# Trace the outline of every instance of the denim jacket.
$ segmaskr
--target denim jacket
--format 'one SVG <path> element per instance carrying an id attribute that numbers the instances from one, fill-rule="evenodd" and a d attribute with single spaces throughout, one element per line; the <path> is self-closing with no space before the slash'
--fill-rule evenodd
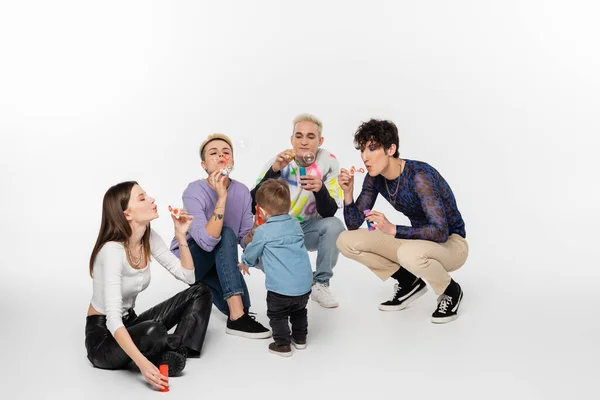
<path id="1" fill-rule="evenodd" d="M 264 266 L 265 280 L 267 290 L 280 294 L 290 296 L 297 296 L 306 294 L 311 290 L 312 280 L 312 270 L 307 250 L 304 243 L 304 235 L 299 222 L 288 214 L 269 217 L 265 224 L 256 228 L 252 242 L 248 244 L 242 256 L 242 263 L 250 267 L 256 266 L 260 257 Z"/>

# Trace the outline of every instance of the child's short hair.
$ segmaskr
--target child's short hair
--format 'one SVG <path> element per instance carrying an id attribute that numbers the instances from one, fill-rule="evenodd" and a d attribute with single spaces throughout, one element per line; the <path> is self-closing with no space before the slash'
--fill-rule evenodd
<path id="1" fill-rule="evenodd" d="M 255 199 L 257 204 L 264 209 L 271 215 L 280 215 L 289 213 L 291 205 L 290 192 L 287 182 L 281 179 L 270 179 L 261 184 L 256 194 Z"/>

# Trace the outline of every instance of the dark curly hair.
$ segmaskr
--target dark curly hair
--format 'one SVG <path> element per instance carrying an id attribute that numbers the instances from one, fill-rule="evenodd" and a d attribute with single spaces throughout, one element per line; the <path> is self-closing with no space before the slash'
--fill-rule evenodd
<path id="1" fill-rule="evenodd" d="M 398 130 L 396 126 L 392 121 L 372 119 L 361 124 L 354 135 L 354 144 L 356 149 L 362 152 L 365 148 L 367 143 L 370 141 L 378 148 L 382 146 L 386 151 L 390 148 L 392 144 L 396 144 L 396 150 L 392 157 L 399 158 L 399 153 L 398 149 L 399 145 L 399 139 Z"/>

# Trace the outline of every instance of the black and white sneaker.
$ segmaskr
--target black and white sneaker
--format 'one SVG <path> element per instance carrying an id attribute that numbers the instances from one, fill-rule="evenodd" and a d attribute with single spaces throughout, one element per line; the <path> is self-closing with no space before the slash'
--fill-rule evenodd
<path id="1" fill-rule="evenodd" d="M 235 320 L 228 318 L 227 323 L 226 333 L 242 337 L 254 339 L 261 339 L 270 338 L 272 335 L 271 331 L 258 322 L 256 320 L 254 316 L 244 312 L 243 316 Z"/>
<path id="2" fill-rule="evenodd" d="M 454 294 L 450 295 L 445 292 L 438 297 L 438 305 L 434 313 L 432 314 L 431 321 L 438 324 L 451 322 L 458 318 L 458 310 L 463 297 L 463 292 L 459 285 L 454 282 L 456 286 L 457 290 Z"/>
<path id="3" fill-rule="evenodd" d="M 398 311 L 403 309 L 427 292 L 427 284 L 419 277 L 412 285 L 405 287 L 400 287 L 397 282 L 394 286 L 394 294 L 391 300 L 384 302 L 379 305 L 379 310 L 384 311 Z"/>

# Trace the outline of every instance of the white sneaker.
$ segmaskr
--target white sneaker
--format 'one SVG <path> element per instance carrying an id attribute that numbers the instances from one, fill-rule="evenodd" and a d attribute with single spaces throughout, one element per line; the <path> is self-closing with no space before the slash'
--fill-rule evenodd
<path id="1" fill-rule="evenodd" d="M 322 307 L 327 308 L 333 308 L 338 307 L 339 303 L 331 293 L 330 294 L 329 286 L 320 283 L 316 283 L 312 286 L 311 297 L 312 300 L 319 303 Z"/>

